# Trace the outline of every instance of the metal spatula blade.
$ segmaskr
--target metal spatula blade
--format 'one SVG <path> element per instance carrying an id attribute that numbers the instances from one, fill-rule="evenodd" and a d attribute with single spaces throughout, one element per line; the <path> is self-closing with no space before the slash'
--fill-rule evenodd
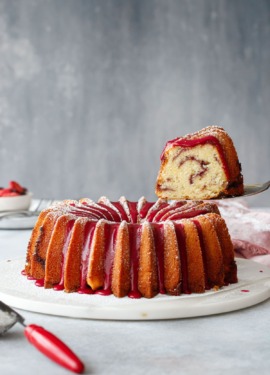
<path id="1" fill-rule="evenodd" d="M 84 366 L 80 359 L 63 342 L 54 335 L 42 327 L 35 325 L 36 324 L 25 325 L 23 317 L 18 313 L 7 305 L 0 301 L 0 334 L 2 335 L 8 331 L 14 324 L 18 322 L 24 326 L 24 333 L 29 342 L 33 345 L 40 351 L 52 360 L 66 368 L 74 372 L 78 373 L 82 373 L 84 370 Z"/>
<path id="2" fill-rule="evenodd" d="M 2 335 L 8 331 L 12 326 L 18 322 L 24 325 L 24 319 L 20 314 L 16 312 L 7 305 L 0 301 L 0 335 Z"/>
<path id="3" fill-rule="evenodd" d="M 270 180 L 262 184 L 245 185 L 244 188 L 244 196 L 246 196 L 255 195 L 263 192 L 269 188 L 270 186 Z"/>

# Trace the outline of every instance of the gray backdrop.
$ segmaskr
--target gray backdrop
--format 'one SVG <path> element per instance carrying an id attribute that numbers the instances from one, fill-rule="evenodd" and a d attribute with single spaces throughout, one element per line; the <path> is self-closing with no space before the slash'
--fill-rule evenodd
<path id="1" fill-rule="evenodd" d="M 241 162 L 246 183 L 260 182 L 270 179 L 270 124 L 270 0 L 14 0 L 0 0 L 0 185 L 6 185 L 11 178 L 17 180 L 30 189 L 36 197 L 67 198 L 90 197 L 96 200 L 101 194 L 117 200 L 122 194 L 132 201 L 143 195 L 150 200 L 155 199 L 154 186 L 159 167 L 159 156 L 166 141 L 212 124 L 223 126 L 233 138 Z M 270 205 L 270 191 L 249 200 L 252 205 Z"/>

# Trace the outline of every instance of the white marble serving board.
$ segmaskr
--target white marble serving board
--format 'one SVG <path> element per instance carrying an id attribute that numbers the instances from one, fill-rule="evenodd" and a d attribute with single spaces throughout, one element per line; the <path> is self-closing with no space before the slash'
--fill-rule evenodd
<path id="1" fill-rule="evenodd" d="M 237 259 L 239 282 L 222 288 L 216 292 L 212 290 L 202 294 L 196 294 L 176 296 L 159 295 L 151 299 L 140 298 L 142 299 L 118 298 L 113 296 L 87 295 L 75 293 L 68 293 L 38 287 L 31 281 L 21 274 L 24 264 L 24 259 L 14 259 L 0 262 L 0 299 L 5 303 L 17 308 L 34 312 L 76 318 L 118 320 L 149 320 L 182 318 L 204 316 L 229 312 L 256 305 L 270 297 L 270 269 L 255 262 L 242 259 Z"/>

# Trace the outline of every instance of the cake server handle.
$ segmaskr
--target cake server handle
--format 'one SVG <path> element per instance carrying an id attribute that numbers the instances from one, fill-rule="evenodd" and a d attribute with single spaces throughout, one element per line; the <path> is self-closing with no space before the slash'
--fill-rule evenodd
<path id="1" fill-rule="evenodd" d="M 31 325 L 26 326 L 24 330 L 25 335 L 30 343 L 36 347 L 40 351 L 52 360 L 66 368 L 76 373 L 82 373 L 84 370 L 84 366 L 80 359 L 76 355 L 71 349 L 58 338 L 54 335 L 40 326 L 33 324 L 29 324 Z"/>

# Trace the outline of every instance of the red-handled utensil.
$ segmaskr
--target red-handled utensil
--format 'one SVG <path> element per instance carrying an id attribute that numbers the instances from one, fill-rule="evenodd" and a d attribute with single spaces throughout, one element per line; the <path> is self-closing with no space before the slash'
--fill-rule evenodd
<path id="1" fill-rule="evenodd" d="M 41 327 L 35 324 L 25 325 L 23 317 L 14 310 L 5 304 L 0 300 L 0 334 L 4 334 L 8 330 L 17 322 L 18 322 L 24 326 L 24 332 L 29 342 L 45 355 L 55 362 L 64 367 L 76 373 L 82 373 L 84 370 L 84 365 L 80 359 L 77 356 L 69 347 L 53 334 Z"/>

